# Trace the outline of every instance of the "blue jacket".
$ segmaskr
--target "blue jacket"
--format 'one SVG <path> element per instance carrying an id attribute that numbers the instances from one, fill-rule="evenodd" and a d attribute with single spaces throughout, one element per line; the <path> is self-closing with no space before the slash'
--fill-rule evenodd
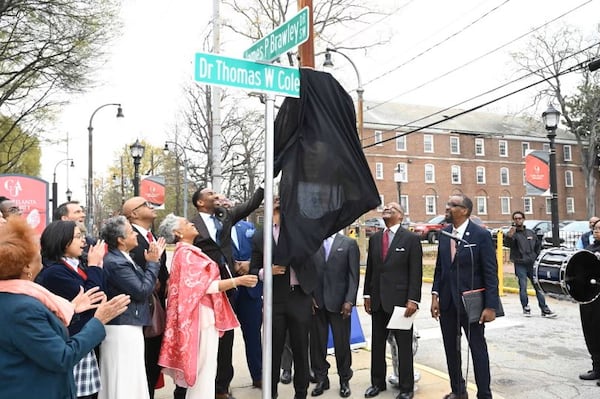
<path id="1" fill-rule="evenodd" d="M 104 325 L 94 317 L 75 335 L 70 337 L 67 330 L 60 321 L 49 309 L 36 299 L 25 295 L 0 293 L 0 324 L 3 328 L 0 340 L 0 398 L 37 399 L 72 399 L 76 397 L 73 367 L 87 354 L 105 338 Z"/>
<path id="2" fill-rule="evenodd" d="M 251 259 L 252 251 L 252 242 L 254 235 L 256 232 L 255 226 L 250 222 L 243 220 L 235 224 L 233 228 L 236 230 L 237 241 L 237 245 L 232 241 L 232 251 L 234 260 L 245 261 Z M 260 299 L 263 293 L 263 284 L 260 280 L 255 287 L 238 287 L 238 291 L 246 291 L 251 298 Z"/>
<path id="3" fill-rule="evenodd" d="M 114 325 L 139 325 L 143 326 L 151 324 L 150 301 L 157 280 L 160 264 L 155 262 L 147 262 L 146 269 L 133 265 L 118 249 L 112 249 L 104 256 L 103 268 L 105 280 L 104 287 L 109 300 L 110 299 L 120 294 L 125 294 L 130 295 L 131 301 L 127 309 L 124 313 L 112 320 L 109 324 Z"/>
<path id="4" fill-rule="evenodd" d="M 71 268 L 60 262 L 49 261 L 36 278 L 36 282 L 46 288 L 53 293 L 66 299 L 71 300 L 77 296 L 81 286 L 86 291 L 97 286 L 103 289 L 103 274 L 102 269 L 96 266 L 88 266 L 85 270 L 88 277 L 86 280 Z M 78 333 L 86 322 L 94 316 L 95 308 L 79 314 L 75 314 L 68 328 L 71 335 Z"/>

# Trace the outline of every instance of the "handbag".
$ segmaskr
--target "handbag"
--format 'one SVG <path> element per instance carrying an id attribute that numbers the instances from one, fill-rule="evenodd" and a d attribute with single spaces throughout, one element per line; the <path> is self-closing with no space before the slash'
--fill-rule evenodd
<path id="1" fill-rule="evenodd" d="M 144 327 L 144 337 L 149 338 L 155 337 L 159 336 L 164 333 L 166 325 L 166 314 L 164 309 L 156 293 L 153 293 L 152 298 L 152 309 L 151 324 Z"/>
<path id="2" fill-rule="evenodd" d="M 468 319 L 469 323 L 475 323 L 479 321 L 484 308 L 484 298 L 485 288 L 481 288 L 476 290 L 466 291 L 462 293 L 462 299 L 463 303 Z M 498 296 L 498 307 L 496 310 L 496 317 L 500 317 L 504 316 L 504 312 L 502 304 Z"/>

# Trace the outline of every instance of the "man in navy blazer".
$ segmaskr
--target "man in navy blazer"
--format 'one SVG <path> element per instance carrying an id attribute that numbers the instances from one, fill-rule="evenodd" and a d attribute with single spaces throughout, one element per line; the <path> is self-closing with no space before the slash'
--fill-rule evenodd
<path id="1" fill-rule="evenodd" d="M 351 315 L 352 309 L 355 305 L 359 283 L 360 252 L 356 241 L 341 234 L 335 234 L 325 239 L 321 247 L 313 257 L 317 272 L 317 286 L 313 295 L 316 304 L 312 322 L 310 340 L 310 348 L 311 366 L 315 374 L 317 384 L 310 396 L 319 396 L 329 387 L 328 370 L 330 366 L 326 359 L 329 326 L 331 327 L 340 386 L 340 397 L 348 397 L 352 394 L 348 383 L 354 373 L 351 368 L 352 362 L 352 357 L 350 345 L 351 323 Z"/>
<path id="2" fill-rule="evenodd" d="M 366 312 L 372 316 L 371 386 L 365 392 L 365 398 L 374 397 L 386 389 L 386 362 L 385 358 L 386 342 L 389 331 L 393 332 L 398 346 L 399 370 L 399 384 L 400 392 L 396 399 L 411 399 L 414 395 L 414 371 L 412 347 L 413 328 L 406 330 L 388 330 L 387 326 L 396 306 L 406 308 L 404 316 L 412 316 L 417 310 L 421 298 L 422 276 L 422 247 L 419 237 L 401 227 L 404 211 L 398 203 L 392 202 L 385 205 L 382 215 L 386 229 L 373 235 L 369 241 L 368 256 L 364 287 L 364 304 Z"/>
<path id="3" fill-rule="evenodd" d="M 497 264 L 491 233 L 469 220 L 474 205 L 468 196 L 456 194 L 451 196 L 446 206 L 446 220 L 451 224 L 443 230 L 458 238 L 451 238 L 443 234 L 439 235 L 439 245 L 433 282 L 431 311 L 432 317 L 440 321 L 452 392 L 444 396 L 444 399 L 467 399 L 467 392 L 461 368 L 460 339 L 460 325 L 467 335 L 472 356 L 476 383 L 478 388 L 478 399 L 492 398 L 490 383 L 489 357 L 484 332 L 484 323 L 495 320 L 499 300 L 498 291 Z M 484 309 L 478 322 L 469 323 L 462 300 L 462 292 L 484 289 Z"/>

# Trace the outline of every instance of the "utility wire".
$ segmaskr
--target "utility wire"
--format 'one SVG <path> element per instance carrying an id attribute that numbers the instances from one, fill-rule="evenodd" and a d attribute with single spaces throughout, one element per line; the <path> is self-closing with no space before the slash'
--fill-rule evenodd
<path id="1" fill-rule="evenodd" d="M 594 0 L 589 0 L 537 27 L 509 41 L 504 44 L 477 57 L 461 65 L 423 83 L 413 88 L 391 97 L 384 101 L 370 107 L 367 109 L 373 109 L 385 104 L 397 98 L 410 93 L 425 86 L 451 74 L 485 57 L 490 55 L 519 40 L 553 23 L 571 13 L 588 4 Z M 381 75 L 378 77 L 373 79 L 365 84 L 365 85 L 378 79 L 385 75 Z M 392 72 L 389 71 L 385 73 Z"/>
<path id="2" fill-rule="evenodd" d="M 439 124 L 477 110 L 498 101 L 542 83 L 554 78 L 585 68 L 587 64 L 591 60 L 587 60 L 551 76 L 540 80 L 496 98 L 448 117 L 442 119 L 413 129 L 396 136 L 383 140 L 379 142 L 363 146 L 363 150 L 395 139 L 400 136 L 405 136 Z M 389 130 L 394 130 L 402 127 L 406 127 L 411 125 L 416 122 L 408 122 L 410 123 L 396 126 Z M 424 119 L 430 116 L 426 116 L 418 120 Z M 438 112 L 431 115 L 435 115 L 442 111 Z M 593 44 L 598 46 L 599 43 Z"/>

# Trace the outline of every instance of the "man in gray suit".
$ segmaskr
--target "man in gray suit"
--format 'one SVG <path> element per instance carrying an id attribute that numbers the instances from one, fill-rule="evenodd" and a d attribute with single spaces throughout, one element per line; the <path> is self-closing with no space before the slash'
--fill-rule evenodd
<path id="1" fill-rule="evenodd" d="M 329 380 L 327 374 L 330 364 L 326 361 L 327 351 L 328 329 L 331 325 L 340 386 L 340 396 L 345 398 L 351 395 L 349 381 L 353 374 L 351 367 L 352 361 L 350 346 L 351 315 L 352 307 L 355 305 L 359 282 L 360 253 L 356 241 L 340 234 L 326 238 L 318 251 L 313 257 L 317 272 L 317 287 L 314 293 L 315 310 L 311 327 L 310 346 L 311 365 L 318 383 L 311 393 L 311 396 L 320 396 L 324 390 L 329 389 Z"/>

